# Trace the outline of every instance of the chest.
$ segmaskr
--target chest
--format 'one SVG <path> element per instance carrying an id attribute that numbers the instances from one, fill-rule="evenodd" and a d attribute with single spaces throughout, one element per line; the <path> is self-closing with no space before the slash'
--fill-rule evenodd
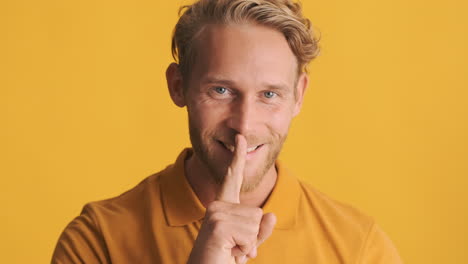
<path id="1" fill-rule="evenodd" d="M 259 247 L 257 257 L 248 261 L 248 263 L 257 264 L 288 263 L 323 263 L 327 264 L 342 263 L 349 263 L 349 257 L 340 249 L 340 245 L 331 241 L 323 234 L 305 227 L 288 230 L 277 230 L 276 228 L 270 238 Z M 127 245 L 125 249 L 115 249 L 111 251 L 124 253 L 118 259 L 125 259 L 124 263 L 150 263 L 179 264 L 186 263 L 201 226 L 201 221 L 190 225 L 179 227 L 170 227 L 140 231 L 144 241 L 131 245 Z"/>

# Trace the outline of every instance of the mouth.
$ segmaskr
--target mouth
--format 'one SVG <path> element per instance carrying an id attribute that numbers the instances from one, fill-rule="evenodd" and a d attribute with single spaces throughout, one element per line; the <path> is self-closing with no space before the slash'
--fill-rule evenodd
<path id="1" fill-rule="evenodd" d="M 232 154 L 235 150 L 235 146 L 234 145 L 223 142 L 224 141 L 217 140 L 217 142 L 227 150 L 231 152 Z M 263 146 L 265 144 L 261 144 L 257 145 L 253 145 L 247 148 L 247 154 L 252 154 L 257 150 Z"/>

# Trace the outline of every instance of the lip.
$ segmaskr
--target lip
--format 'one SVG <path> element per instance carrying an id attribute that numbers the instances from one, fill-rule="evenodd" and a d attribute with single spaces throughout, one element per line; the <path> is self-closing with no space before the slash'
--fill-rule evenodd
<path id="1" fill-rule="evenodd" d="M 257 154 L 263 149 L 264 145 L 265 144 L 260 144 L 256 149 L 252 151 L 247 153 L 246 159 L 248 160 L 254 158 L 255 155 Z"/>
<path id="2" fill-rule="evenodd" d="M 251 159 L 263 148 L 265 144 L 260 144 L 256 149 L 252 151 L 247 153 L 246 158 L 247 160 Z M 232 155 L 233 154 L 230 149 L 228 149 L 222 141 L 218 140 L 216 140 L 222 149 L 223 149 L 227 152 Z"/>

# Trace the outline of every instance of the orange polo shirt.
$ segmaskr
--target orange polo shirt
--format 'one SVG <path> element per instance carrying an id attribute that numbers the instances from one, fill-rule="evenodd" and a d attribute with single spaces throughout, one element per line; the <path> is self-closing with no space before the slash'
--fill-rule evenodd
<path id="1" fill-rule="evenodd" d="M 52 258 L 52 263 L 147 263 L 158 264 L 186 263 L 203 220 L 205 209 L 190 186 L 184 174 L 184 160 L 192 153 L 191 149 L 185 149 L 179 156 L 176 162 L 160 172 L 148 177 L 135 187 L 119 196 L 111 199 L 90 203 L 84 206 L 80 216 L 76 217 L 65 229 L 59 239 Z M 257 257 L 247 263 L 321 263 L 325 264 L 342 263 L 402 263 L 395 247 L 387 236 L 372 219 L 351 206 L 336 201 L 319 192 L 309 185 L 294 177 L 277 161 L 278 178 L 275 186 L 263 208 L 265 212 L 274 212 L 277 217 L 277 223 L 270 238 L 259 247 Z"/>

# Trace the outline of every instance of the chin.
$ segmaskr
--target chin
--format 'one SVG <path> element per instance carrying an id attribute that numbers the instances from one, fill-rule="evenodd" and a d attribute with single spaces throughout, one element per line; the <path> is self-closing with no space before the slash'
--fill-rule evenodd
<path id="1" fill-rule="evenodd" d="M 243 181 L 241 188 L 241 192 L 244 193 L 251 192 L 253 191 L 259 186 L 263 179 L 265 175 L 266 174 L 255 174 L 251 175 L 245 175 Z"/>
<path id="2" fill-rule="evenodd" d="M 244 171 L 244 176 L 242 188 L 242 191 L 245 192 L 253 191 L 259 185 L 260 185 L 265 176 L 267 175 L 271 168 L 271 166 L 274 166 L 274 160 L 273 162 L 265 160 L 261 161 L 256 164 L 249 164 L 249 162 L 247 162 L 246 167 Z M 268 163 L 272 163 L 271 165 Z"/>

